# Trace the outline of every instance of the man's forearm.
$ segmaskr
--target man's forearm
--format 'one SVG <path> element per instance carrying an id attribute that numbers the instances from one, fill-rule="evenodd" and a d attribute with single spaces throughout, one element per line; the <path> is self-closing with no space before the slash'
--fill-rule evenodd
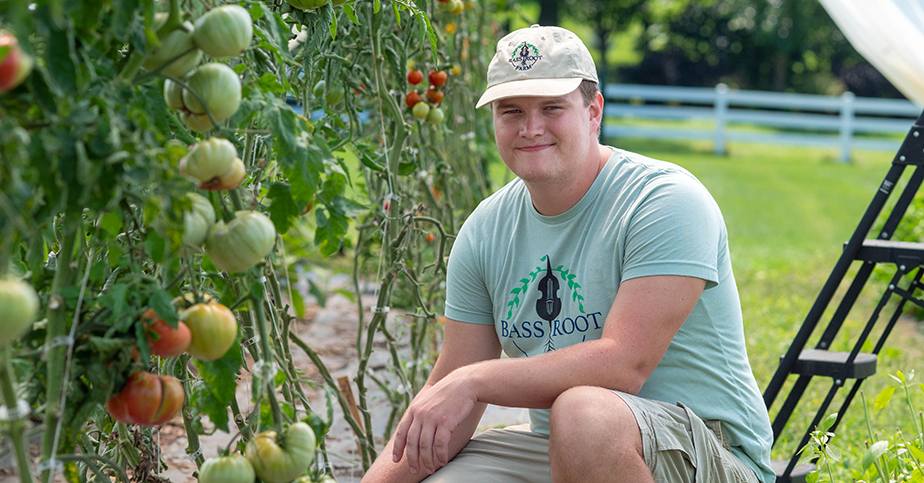
<path id="1" fill-rule="evenodd" d="M 485 361 L 459 369 L 453 376 L 462 378 L 472 384 L 478 401 L 507 407 L 548 408 L 562 392 L 573 387 L 588 385 L 620 390 L 629 393 L 637 393 L 649 374 L 643 367 L 639 367 L 625 348 L 620 348 L 619 344 L 611 340 L 601 339 L 586 342 L 534 357 Z"/>

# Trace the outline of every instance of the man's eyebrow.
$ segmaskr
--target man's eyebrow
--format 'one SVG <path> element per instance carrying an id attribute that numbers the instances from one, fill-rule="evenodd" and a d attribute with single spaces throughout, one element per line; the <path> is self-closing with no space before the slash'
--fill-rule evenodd
<path id="1" fill-rule="evenodd" d="M 563 97 L 554 97 L 543 100 L 539 104 L 543 106 L 555 104 L 562 104 L 568 101 Z M 499 109 L 514 107 L 518 107 L 518 104 L 516 102 L 507 100 L 501 100 L 496 102 L 496 107 Z"/>

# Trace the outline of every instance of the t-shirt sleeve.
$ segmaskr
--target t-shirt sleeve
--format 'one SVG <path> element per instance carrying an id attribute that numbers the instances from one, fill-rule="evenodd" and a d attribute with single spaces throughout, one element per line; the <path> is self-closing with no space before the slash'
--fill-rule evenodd
<path id="1" fill-rule="evenodd" d="M 485 281 L 483 266 L 480 261 L 484 258 L 475 256 L 477 248 L 475 242 L 476 236 L 471 228 L 473 224 L 471 218 L 463 226 L 451 250 L 447 266 L 446 299 L 445 316 L 450 319 L 463 322 L 490 325 L 494 325 L 493 307 Z"/>
<path id="2" fill-rule="evenodd" d="M 679 173 L 666 173 L 652 179 L 646 186 L 631 216 L 628 227 L 623 265 L 623 280 L 645 276 L 660 275 L 677 275 L 701 278 L 707 281 L 706 289 L 716 286 L 718 279 L 719 248 L 726 235 L 721 213 L 713 198 L 701 184 L 692 177 Z"/>

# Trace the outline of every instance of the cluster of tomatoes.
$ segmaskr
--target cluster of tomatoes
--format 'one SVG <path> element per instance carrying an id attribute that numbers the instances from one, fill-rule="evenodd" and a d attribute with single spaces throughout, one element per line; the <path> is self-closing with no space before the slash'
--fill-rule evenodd
<path id="1" fill-rule="evenodd" d="M 437 0 L 438 9 L 449 12 L 456 15 L 460 14 L 464 11 L 465 7 L 463 0 Z"/>
<path id="2" fill-rule="evenodd" d="M 423 96 L 416 88 L 410 90 L 405 97 L 406 106 L 411 109 L 414 116 L 419 119 L 436 124 L 441 123 L 444 118 L 444 114 L 439 105 L 443 99 L 444 94 L 441 88 L 446 82 L 448 77 L 447 72 L 442 70 L 430 70 L 428 75 L 429 85 Z M 415 69 L 410 69 L 407 74 L 407 82 L 415 86 L 420 84 L 423 80 L 423 75 L 422 71 Z"/>
<path id="3" fill-rule="evenodd" d="M 215 62 L 197 66 L 203 54 L 217 59 L 237 56 L 247 48 L 253 37 L 252 19 L 247 10 L 238 5 L 228 4 L 213 9 L 199 17 L 194 24 L 188 21 L 160 38 L 160 45 L 147 54 L 142 64 L 147 69 L 153 71 L 157 70 L 169 76 L 183 80 L 189 90 L 168 79 L 164 85 L 164 98 L 169 108 L 180 111 L 181 120 L 192 130 L 203 131 L 213 128 L 215 122 L 220 122 L 230 117 L 237 111 L 242 99 L 240 79 L 233 69 L 226 64 Z"/>
<path id="4" fill-rule="evenodd" d="M 175 327 L 162 320 L 153 309 L 147 309 L 140 318 L 149 344 L 150 353 L 162 357 L 173 357 L 186 353 L 199 360 L 210 361 L 219 359 L 232 347 L 238 332 L 237 321 L 231 310 L 206 294 L 200 294 L 198 301 L 192 292 L 173 300 L 179 311 L 179 320 Z M 176 416 L 182 408 L 185 397 L 183 386 L 176 378 L 168 375 L 157 375 L 140 370 L 132 373 L 123 389 L 107 401 L 106 409 L 115 420 L 123 423 L 152 426 L 161 425 Z"/>

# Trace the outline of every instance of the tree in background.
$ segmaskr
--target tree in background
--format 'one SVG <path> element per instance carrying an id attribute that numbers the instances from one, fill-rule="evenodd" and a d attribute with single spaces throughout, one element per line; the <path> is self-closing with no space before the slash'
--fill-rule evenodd
<path id="1" fill-rule="evenodd" d="M 554 18 L 564 21 L 570 20 L 593 26 L 595 39 L 584 39 L 600 53 L 613 47 L 611 38 L 634 24 L 643 26 L 635 47 L 642 60 L 634 66 L 609 66 L 604 55 L 598 55 L 600 75 L 608 81 L 664 85 L 711 86 L 722 81 L 736 88 L 826 94 L 839 94 L 847 89 L 861 96 L 880 97 L 901 97 L 900 93 L 853 48 L 818 2 L 799 0 L 675 0 L 655 2 L 636 0 L 602 0 L 591 2 L 568 0 L 560 5 L 547 5 L 547 0 L 537 0 L 540 20 Z M 554 16 L 547 9 L 554 9 Z"/>

